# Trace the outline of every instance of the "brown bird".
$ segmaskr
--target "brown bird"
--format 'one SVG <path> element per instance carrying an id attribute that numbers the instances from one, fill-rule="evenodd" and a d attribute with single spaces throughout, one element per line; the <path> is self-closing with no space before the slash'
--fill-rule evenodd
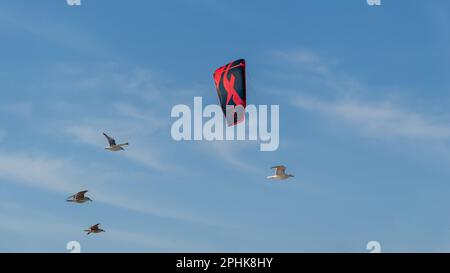
<path id="1" fill-rule="evenodd" d="M 269 176 L 268 175 L 267 179 L 274 179 L 283 180 L 287 179 L 291 177 L 294 177 L 294 175 L 285 173 L 286 167 L 282 165 L 278 165 L 280 166 L 276 166 L 272 167 L 272 169 L 276 169 L 275 175 Z"/>
<path id="2" fill-rule="evenodd" d="M 79 192 L 69 197 L 68 197 L 66 201 L 69 202 L 80 203 L 84 203 L 88 201 L 93 201 L 90 198 L 85 196 L 85 194 L 89 191 L 85 190 L 80 192 Z"/>
<path id="3" fill-rule="evenodd" d="M 97 224 L 92 226 L 88 229 L 83 231 L 87 232 L 87 236 L 88 235 L 92 233 L 99 233 L 104 232 L 106 231 L 100 228 L 99 227 L 100 223 Z"/>

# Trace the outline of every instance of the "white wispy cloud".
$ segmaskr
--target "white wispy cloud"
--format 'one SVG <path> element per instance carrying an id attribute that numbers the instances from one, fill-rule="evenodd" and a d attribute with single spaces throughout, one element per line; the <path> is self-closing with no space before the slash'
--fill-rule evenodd
<path id="1" fill-rule="evenodd" d="M 107 145 L 105 143 L 104 139 L 101 139 L 100 130 L 92 126 L 72 125 L 65 128 L 65 131 L 69 136 L 74 137 L 74 140 L 94 146 L 98 148 L 106 147 Z"/>
<path id="2" fill-rule="evenodd" d="M 53 24 L 41 19 L 40 17 L 25 15 L 19 10 L 12 9 L 2 5 L 0 8 L 0 21 L 3 26 L 7 26 L 8 28 L 18 32 L 24 32 L 33 36 L 39 37 L 58 44 L 72 50 L 81 50 L 95 53 L 105 55 L 106 52 L 110 52 L 108 48 L 102 45 L 91 36 L 78 30 L 75 24 L 69 25 L 62 25 L 61 21 Z"/>
<path id="3" fill-rule="evenodd" d="M 64 221 L 58 216 L 28 207 L 21 204 L 12 203 L 0 204 L 0 217 L 2 220 L 0 223 L 0 230 L 18 232 L 34 236 L 38 235 L 40 238 L 45 234 L 49 236 L 61 235 L 67 238 L 77 233 L 77 228 L 79 235 L 83 234 L 83 229 L 88 228 L 80 223 L 75 224 Z M 169 251 L 177 251 L 197 249 L 204 249 L 210 247 L 197 242 L 190 241 L 186 239 L 173 240 L 173 238 L 166 238 L 160 234 L 152 233 L 145 233 L 127 230 L 122 228 L 114 228 L 104 227 L 108 231 L 101 235 L 112 242 L 125 243 L 128 245 L 134 245 L 152 249 L 165 249 Z M 61 245 L 61 250 L 57 252 L 67 252 L 65 245 Z M 81 251 L 87 251 L 83 247 L 81 244 Z M 40 251 L 36 247 L 35 251 Z"/>
<path id="4" fill-rule="evenodd" d="M 104 97 L 104 101 L 111 101 L 113 106 L 121 105 L 124 100 L 138 99 L 146 103 L 148 107 L 159 107 L 168 103 L 168 97 L 177 92 L 173 92 L 165 86 L 164 75 L 154 71 L 150 68 L 130 65 L 126 66 L 116 62 L 97 62 L 84 65 L 68 63 L 62 63 L 56 64 L 50 67 L 50 83 L 46 78 L 46 83 L 49 88 L 62 92 L 70 91 L 75 89 L 81 94 L 87 94 L 100 96 Z"/>
<path id="5" fill-rule="evenodd" d="M 212 158 L 215 160 L 219 159 L 237 170 L 244 172 L 248 172 L 257 173 L 259 172 L 257 167 L 251 164 L 249 160 L 245 160 L 245 154 L 248 150 L 249 147 L 250 141 L 242 142 L 218 141 L 212 141 L 214 142 L 209 142 L 204 145 L 198 146 L 201 151 L 208 154 Z M 253 147 L 253 149 L 258 149 L 255 147 Z M 256 145 L 250 145 L 250 146 L 257 146 Z"/>
<path id="6" fill-rule="evenodd" d="M 343 72 L 337 73 L 335 66 L 337 62 L 329 61 L 314 52 L 302 49 L 297 51 L 285 52 L 279 52 L 275 54 L 286 62 L 294 64 L 297 69 L 292 69 L 293 73 L 305 71 L 316 73 L 320 77 L 309 79 L 325 91 L 315 95 L 299 86 L 299 90 L 288 92 L 289 105 L 290 104 L 302 110 L 320 114 L 334 122 L 345 122 L 352 126 L 360 132 L 367 136 L 374 137 L 404 138 L 428 140 L 445 140 L 450 138 L 450 128 L 448 120 L 441 116 L 419 112 L 405 104 L 399 105 L 398 100 L 394 101 L 384 97 L 374 98 L 374 94 L 384 93 L 378 91 L 382 89 L 394 92 L 396 88 L 390 87 L 379 88 L 365 85 L 355 78 L 347 75 Z M 370 99 L 367 94 L 371 94 Z"/>
<path id="7" fill-rule="evenodd" d="M 445 122 L 436 117 L 428 116 L 395 106 L 388 102 L 376 103 L 353 100 L 347 100 L 327 101 L 304 96 L 299 96 L 292 104 L 301 109 L 326 115 L 330 120 L 337 120 L 344 121 L 352 125 L 368 136 L 375 137 L 396 137 L 416 139 L 438 139 L 445 140 L 450 138 L 450 126 Z"/>
<path id="8" fill-rule="evenodd" d="M 305 49 L 298 49 L 300 50 L 288 51 L 275 51 L 274 54 L 275 57 L 289 64 L 293 65 L 297 68 L 301 68 L 302 70 L 306 70 L 312 73 L 322 76 L 329 76 L 331 72 L 329 67 L 334 63 L 330 61 L 326 61 L 322 58 L 316 53 L 312 51 Z"/>
<path id="9" fill-rule="evenodd" d="M 73 162 L 56 158 L 29 155 L 24 153 L 20 154 L 15 153 L 11 154 L 2 153 L 0 156 L 0 179 L 4 182 L 8 181 L 64 194 L 64 198 L 70 194 L 87 188 L 94 193 L 96 201 L 115 207 L 126 209 L 136 212 L 151 215 L 182 221 L 186 221 L 199 224 L 212 225 L 216 225 L 208 220 L 189 212 L 184 208 L 180 211 L 157 204 L 148 201 L 128 197 L 126 192 L 121 191 L 117 192 L 111 187 L 105 188 L 100 186 L 101 181 L 103 180 L 101 175 L 97 175 L 91 170 L 78 165 Z M 85 184 L 86 179 L 85 174 L 89 172 L 89 185 Z M 123 174 L 122 180 L 126 179 L 127 174 Z"/>
<path id="10" fill-rule="evenodd" d="M 61 174 L 69 175 L 72 171 L 67 168 L 68 163 L 58 159 L 52 159 L 41 156 L 31 156 L 19 153 L 9 154 L 2 153 L 0 156 L 0 177 L 4 180 L 10 180 L 17 181 L 24 184 L 59 192 L 70 192 L 77 189 L 74 185 L 67 181 L 67 176 Z"/>
<path id="11" fill-rule="evenodd" d="M 148 109 L 144 110 L 134 105 L 121 102 L 114 104 L 114 108 L 124 117 L 145 122 L 146 126 L 150 126 L 154 131 L 161 129 L 166 126 L 167 128 L 168 124 L 167 119 L 163 119 L 160 113 L 158 113 L 157 109 L 153 110 L 150 106 Z"/>

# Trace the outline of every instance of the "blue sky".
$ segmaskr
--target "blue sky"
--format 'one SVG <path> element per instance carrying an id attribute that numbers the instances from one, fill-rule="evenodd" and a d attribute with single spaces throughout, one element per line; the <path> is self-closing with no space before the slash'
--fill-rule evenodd
<path id="1" fill-rule="evenodd" d="M 364 0 L 338 1 L 279 1 L 245 0 L 97 1 L 83 0 L 80 7 L 69 7 L 64 0 L 25 1 L 15 0 L 0 3 L 0 210 L 0 252 L 66 252 L 67 241 L 79 241 L 84 252 L 366 252 L 367 241 L 379 241 L 384 252 L 450 251 L 450 167 L 450 98 L 448 91 L 450 84 L 450 4 L 446 1 L 383 1 L 380 7 L 369 7 Z M 248 104 L 280 104 L 280 148 L 274 152 L 260 152 L 258 142 L 175 142 L 170 135 L 172 107 L 177 104 L 192 105 L 194 96 L 203 96 L 204 105 L 218 103 L 211 74 L 215 68 L 237 58 L 246 58 L 248 73 Z M 286 183 L 270 183 L 264 178 L 272 173 L 269 167 L 283 163 L 297 177 Z M 123 153 L 106 153 L 103 130 L 132 145 Z M 64 202 L 65 197 L 87 188 L 94 203 L 78 206 Z M 82 230 L 99 221 L 107 232 L 97 236 L 86 236 Z"/>

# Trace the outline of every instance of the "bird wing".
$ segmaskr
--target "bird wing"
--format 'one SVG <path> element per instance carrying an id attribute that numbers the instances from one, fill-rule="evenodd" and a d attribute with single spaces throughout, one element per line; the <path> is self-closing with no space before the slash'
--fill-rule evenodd
<path id="1" fill-rule="evenodd" d="M 79 191 L 76 195 L 76 198 L 81 199 L 83 199 L 85 194 L 86 193 L 89 191 L 85 190 L 80 192 Z"/>
<path id="2" fill-rule="evenodd" d="M 284 174 L 286 167 L 282 165 L 278 166 L 275 166 L 271 168 L 276 169 L 276 175 L 280 175 Z"/>
<path id="3" fill-rule="evenodd" d="M 75 197 L 77 195 L 72 195 L 68 197 L 65 199 L 70 199 Z"/>
<path id="4" fill-rule="evenodd" d="M 93 230 L 98 230 L 99 228 L 100 223 L 99 223 L 95 225 L 94 225 L 89 229 Z"/>
<path id="5" fill-rule="evenodd" d="M 115 146 L 116 144 L 115 140 L 111 137 L 109 136 L 105 133 L 102 134 L 107 138 L 107 139 L 110 146 Z"/>

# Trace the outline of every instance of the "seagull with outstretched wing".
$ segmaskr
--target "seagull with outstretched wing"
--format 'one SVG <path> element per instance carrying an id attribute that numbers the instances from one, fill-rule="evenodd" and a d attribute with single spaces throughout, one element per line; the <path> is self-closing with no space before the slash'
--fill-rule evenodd
<path id="1" fill-rule="evenodd" d="M 294 175 L 285 173 L 286 167 L 282 165 L 278 165 L 280 166 L 276 166 L 272 167 L 272 169 L 276 169 L 275 174 L 276 175 L 268 176 L 267 179 L 272 179 L 283 180 L 287 179 L 291 177 L 294 177 Z"/>
<path id="2" fill-rule="evenodd" d="M 83 230 L 88 233 L 86 234 L 88 235 L 92 233 L 99 233 L 104 232 L 106 231 L 100 228 L 99 227 L 100 223 L 97 224 L 92 226 L 89 229 Z"/>
<path id="3" fill-rule="evenodd" d="M 84 203 L 88 201 L 93 201 L 90 198 L 85 196 L 85 194 L 89 191 L 85 190 L 83 191 L 81 191 L 69 197 L 68 197 L 66 201 L 69 202 L 80 203 Z"/>
<path id="4" fill-rule="evenodd" d="M 105 133 L 102 134 L 106 137 L 106 138 L 108 142 L 109 146 L 109 147 L 104 148 L 107 150 L 114 151 L 119 151 L 124 150 L 123 147 L 129 145 L 129 143 L 117 144 L 116 143 L 115 139 L 109 136 Z"/>

